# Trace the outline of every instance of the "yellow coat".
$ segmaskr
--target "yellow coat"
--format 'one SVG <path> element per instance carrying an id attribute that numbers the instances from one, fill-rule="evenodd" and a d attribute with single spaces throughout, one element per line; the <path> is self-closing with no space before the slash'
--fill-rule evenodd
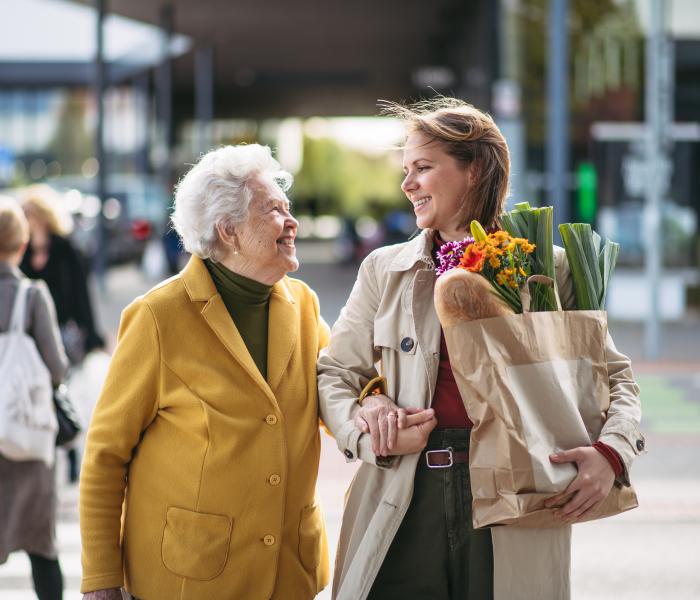
<path id="1" fill-rule="evenodd" d="M 268 380 L 262 379 L 202 261 L 193 256 L 185 270 L 133 302 L 123 313 L 117 345 L 105 384 L 90 425 L 80 484 L 80 515 L 83 550 L 82 592 L 122 586 L 142 600 L 309 599 L 327 584 L 329 570 L 325 530 L 315 494 L 320 447 L 315 364 L 319 349 L 327 344 L 328 330 L 319 313 L 317 297 L 303 282 L 285 277 L 273 287 L 269 309 Z"/>

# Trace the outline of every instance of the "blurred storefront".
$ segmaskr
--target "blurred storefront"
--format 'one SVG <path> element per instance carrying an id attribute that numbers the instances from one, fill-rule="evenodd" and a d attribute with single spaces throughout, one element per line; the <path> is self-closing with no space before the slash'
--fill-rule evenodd
<path id="1" fill-rule="evenodd" d="M 347 220 L 366 215 L 378 221 L 401 207 L 400 168 L 381 125 L 357 121 L 349 128 L 375 130 L 383 150 L 354 147 L 336 133 L 339 127 L 312 117 L 370 116 L 377 113 L 376 99 L 413 99 L 438 93 L 455 94 L 491 111 L 507 135 L 513 159 L 513 200 L 548 203 L 547 161 L 549 100 L 547 95 L 548 35 L 551 0 L 460 1 L 359 3 L 333 7 L 311 0 L 231 7 L 205 2 L 130 0 L 92 1 L 28 0 L 9 3 L 23 9 L 0 26 L 0 67 L 0 187 L 42 180 L 87 194 L 96 193 L 95 130 L 98 114 L 93 91 L 94 5 L 107 10 L 105 56 L 108 78 L 104 99 L 105 196 L 126 203 L 121 213 L 163 225 L 172 188 L 182 169 L 203 150 L 219 144 L 259 140 L 279 148 L 280 160 L 297 175 L 297 209 L 313 218 L 331 214 Z M 640 267 L 643 257 L 642 199 L 632 180 L 644 113 L 645 41 L 649 0 L 569 0 L 566 20 L 568 36 L 568 210 L 571 220 L 591 221 L 602 233 L 622 242 L 621 266 Z M 694 0 L 668 0 L 669 30 L 674 49 L 673 114 L 680 131 L 672 146 L 671 188 L 663 204 L 664 260 L 668 268 L 697 267 L 700 212 L 700 22 Z M 37 54 L 29 39 L 51 39 L 46 23 L 60 13 L 75 12 L 72 23 L 59 28 L 61 44 Z M 9 35 L 19 22 L 28 33 Z M 41 26 L 30 11 L 44 15 Z"/>

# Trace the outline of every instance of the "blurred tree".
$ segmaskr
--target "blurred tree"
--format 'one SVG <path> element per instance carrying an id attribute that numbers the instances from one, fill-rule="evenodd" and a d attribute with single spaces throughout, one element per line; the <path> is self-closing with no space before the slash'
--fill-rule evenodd
<path id="1" fill-rule="evenodd" d="M 379 208 L 385 212 L 392 209 L 401 207 L 404 203 L 403 195 L 400 190 L 401 172 L 388 156 L 370 156 L 344 146 L 329 137 L 313 138 L 305 135 L 303 143 L 303 162 L 300 171 L 296 174 L 292 194 L 298 207 L 322 214 L 340 214 L 352 216 L 359 216 Z"/>
<path id="2" fill-rule="evenodd" d="M 642 68 L 641 33 L 633 2 L 610 0 L 571 0 L 569 15 L 570 108 L 573 124 L 579 120 L 588 121 L 589 113 L 594 112 L 598 119 L 631 119 L 639 116 L 639 84 Z M 523 55 L 522 81 L 524 117 L 528 125 L 528 143 L 541 147 L 545 140 L 546 113 L 547 32 L 549 0 L 523 0 L 520 10 Z M 624 102 L 624 115 L 605 114 L 606 106 L 618 111 L 621 104 L 620 90 L 631 92 L 631 99 Z M 579 127 L 574 130 L 575 137 L 587 137 L 587 127 Z"/>
<path id="3" fill-rule="evenodd" d="M 87 130 L 85 117 L 86 109 L 86 99 L 84 94 L 80 92 L 66 92 L 57 122 L 56 129 L 48 146 L 47 151 L 60 163 L 63 174 L 77 174 L 81 172 L 81 168 L 85 160 L 93 155 L 93 141 L 92 136 Z"/>

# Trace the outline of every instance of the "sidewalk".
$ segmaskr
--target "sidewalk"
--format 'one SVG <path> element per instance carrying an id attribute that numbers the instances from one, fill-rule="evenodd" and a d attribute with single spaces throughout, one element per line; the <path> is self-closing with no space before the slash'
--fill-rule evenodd
<path id="1" fill-rule="evenodd" d="M 642 427 L 647 439 L 648 453 L 638 459 L 632 474 L 641 507 L 625 514 L 598 522 L 578 525 L 574 529 L 573 570 L 573 600 L 655 600 L 666 597 L 676 600 L 700 599 L 700 406 L 700 320 L 680 324 L 664 325 L 664 360 L 652 363 L 636 359 L 633 364 L 641 389 L 644 415 Z M 339 532 L 344 493 L 357 465 L 346 463 L 332 439 L 322 432 L 322 452 L 318 488 L 326 518 L 330 544 L 333 555 Z M 63 460 L 60 456 L 58 471 L 60 501 L 58 534 L 61 562 L 66 582 L 65 600 L 79 600 L 80 544 L 77 517 L 77 487 L 63 484 L 66 479 Z M 336 319 L 355 278 L 355 269 L 320 264 L 307 266 L 298 274 L 319 293 L 324 316 L 330 324 Z M 98 307 L 101 321 L 114 336 L 122 308 L 132 299 L 152 286 L 135 269 L 123 268 L 111 271 L 107 284 L 107 293 Z M 23 554 L 15 554 L 0 569 L 0 600 L 35 600 L 30 581 L 28 560 Z M 641 358 L 643 334 L 639 326 L 613 323 L 611 330 L 619 348 L 634 358 Z M 328 600 L 331 592 L 328 588 L 318 598 Z"/>

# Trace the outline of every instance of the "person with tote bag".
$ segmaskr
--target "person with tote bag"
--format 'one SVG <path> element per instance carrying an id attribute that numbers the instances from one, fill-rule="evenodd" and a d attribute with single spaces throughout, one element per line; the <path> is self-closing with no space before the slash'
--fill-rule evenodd
<path id="1" fill-rule="evenodd" d="M 407 130 L 403 161 L 405 177 L 401 187 L 413 208 L 420 233 L 408 242 L 377 249 L 362 263 L 355 286 L 331 333 L 330 343 L 318 360 L 320 414 L 348 461 L 363 461 L 347 493 L 333 585 L 335 600 L 390 600 L 409 597 L 416 600 L 530 600 L 534 598 L 565 600 L 570 597 L 570 556 L 571 524 L 603 501 L 615 482 L 625 486 L 632 460 L 638 452 L 640 405 L 628 358 L 618 352 L 609 336 L 606 345 L 611 409 L 629 436 L 602 429 L 596 445 L 575 448 L 551 460 L 575 463 L 579 473 L 573 483 L 578 491 L 559 509 L 560 527 L 525 529 L 513 527 L 473 528 L 469 461 L 472 424 L 454 379 L 447 347 L 434 305 L 436 255 L 442 245 L 467 238 L 472 219 L 492 229 L 504 209 L 510 167 L 507 143 L 491 117 L 458 99 L 442 98 L 407 107 L 389 103 L 387 112 L 404 120 Z M 557 279 L 563 304 L 571 287 L 564 251 L 557 252 Z"/>
<path id="2" fill-rule="evenodd" d="M 40 600 L 61 600 L 63 584 L 55 541 L 56 497 L 54 466 L 56 423 L 51 388 L 60 384 L 67 370 L 68 362 L 61 340 L 54 305 L 44 282 L 27 280 L 17 268 L 26 247 L 29 235 L 27 222 L 19 205 L 11 198 L 0 198 L 0 339 L 0 347 L 10 352 L 0 352 L 0 366 L 3 370 L 2 383 L 7 385 L 0 399 L 3 425 L 0 432 L 0 563 L 6 562 L 10 552 L 25 551 L 29 555 L 35 591 Z M 19 359 L 29 364 L 18 364 Z"/>

